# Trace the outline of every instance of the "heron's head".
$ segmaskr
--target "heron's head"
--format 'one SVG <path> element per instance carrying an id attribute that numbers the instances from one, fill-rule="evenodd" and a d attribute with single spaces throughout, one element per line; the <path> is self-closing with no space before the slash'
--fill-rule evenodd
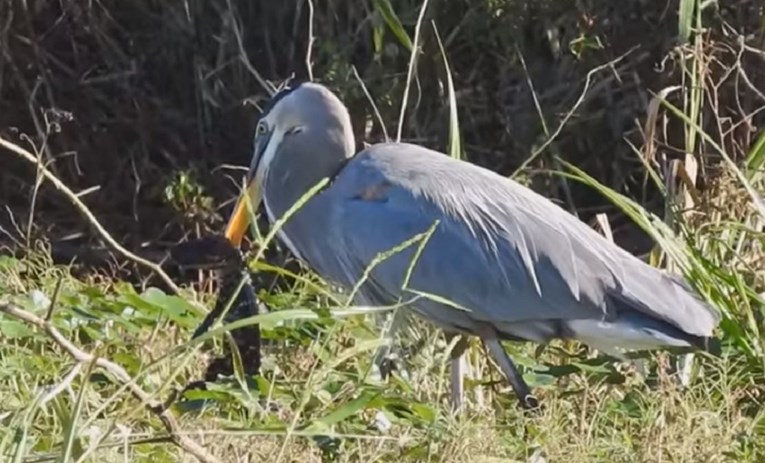
<path id="1" fill-rule="evenodd" d="M 273 96 L 264 109 L 256 127 L 254 138 L 254 151 L 246 181 L 246 194 L 252 209 L 256 208 L 265 194 L 264 188 L 270 173 L 279 169 L 283 175 L 289 174 L 297 183 L 291 189 L 289 184 L 280 187 L 291 190 L 273 193 L 286 195 L 306 186 L 300 179 L 313 178 L 317 181 L 353 154 L 355 149 L 355 142 L 349 115 L 347 109 L 333 93 L 320 84 L 305 82 L 284 89 Z M 237 247 L 240 243 L 251 220 L 244 194 L 239 200 L 226 228 L 226 237 Z"/>

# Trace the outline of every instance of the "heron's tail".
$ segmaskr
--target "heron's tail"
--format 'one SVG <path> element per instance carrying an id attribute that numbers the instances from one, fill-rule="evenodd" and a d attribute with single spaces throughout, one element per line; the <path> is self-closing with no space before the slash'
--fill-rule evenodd
<path id="1" fill-rule="evenodd" d="M 588 319 L 570 320 L 566 322 L 566 327 L 570 337 L 577 339 L 597 349 L 618 357 L 622 356 L 626 352 L 660 349 L 682 350 L 686 351 L 699 350 L 710 351 L 717 344 L 713 338 L 690 334 L 667 322 L 635 310 L 626 309 L 618 312 L 618 316 L 610 320 L 598 319 Z"/>

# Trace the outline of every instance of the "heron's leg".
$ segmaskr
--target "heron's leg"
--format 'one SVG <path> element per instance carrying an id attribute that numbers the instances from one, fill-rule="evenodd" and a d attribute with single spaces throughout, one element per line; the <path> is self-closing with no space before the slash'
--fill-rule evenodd
<path id="1" fill-rule="evenodd" d="M 461 411 L 464 400 L 464 381 L 466 366 L 466 359 L 464 353 L 468 346 L 468 341 L 466 336 L 457 334 L 446 333 L 447 340 L 450 341 L 456 336 L 461 336 L 450 353 L 450 400 L 453 411 Z"/>
<path id="2" fill-rule="evenodd" d="M 689 353 L 680 355 L 676 360 L 676 368 L 679 374 L 677 379 L 682 387 L 688 387 L 690 383 L 693 369 L 694 357 L 695 357 L 693 353 Z"/>
<path id="3" fill-rule="evenodd" d="M 538 408 L 538 401 L 532 394 L 529 387 L 523 379 L 521 374 L 504 349 L 499 340 L 495 337 L 490 338 L 483 338 L 489 353 L 498 364 L 503 373 L 507 378 L 510 383 L 520 402 L 522 407 L 526 409 Z"/>
<path id="4" fill-rule="evenodd" d="M 631 361 L 631 363 L 635 368 L 637 372 L 642 378 L 646 378 L 648 374 L 649 370 L 648 365 L 646 359 L 638 358 Z"/>

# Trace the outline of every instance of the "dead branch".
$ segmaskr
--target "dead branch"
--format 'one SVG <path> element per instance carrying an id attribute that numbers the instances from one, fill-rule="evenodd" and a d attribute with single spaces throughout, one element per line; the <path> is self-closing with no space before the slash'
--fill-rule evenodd
<path id="1" fill-rule="evenodd" d="M 104 358 L 98 358 L 85 351 L 81 350 L 60 333 L 51 323 L 35 315 L 6 302 L 0 302 L 0 312 L 5 313 L 14 318 L 21 320 L 41 329 L 69 354 L 73 359 L 82 364 L 93 362 L 97 366 L 107 371 L 130 390 L 133 396 L 137 399 L 162 421 L 172 440 L 175 444 L 204 463 L 216 463 L 220 461 L 210 454 L 201 446 L 184 434 L 174 416 L 159 402 L 151 399 L 150 395 L 136 384 L 124 368 Z"/>
<path id="2" fill-rule="evenodd" d="M 126 258 L 146 268 L 160 276 L 160 277 L 174 293 L 179 294 L 180 289 L 159 265 L 135 254 L 125 248 L 111 236 L 89 209 L 79 198 L 79 196 L 70 189 L 49 170 L 30 152 L 19 146 L 0 137 L 0 145 L 18 156 L 35 165 L 46 179 L 50 181 L 56 189 L 63 193 L 96 230 L 109 245 Z"/>

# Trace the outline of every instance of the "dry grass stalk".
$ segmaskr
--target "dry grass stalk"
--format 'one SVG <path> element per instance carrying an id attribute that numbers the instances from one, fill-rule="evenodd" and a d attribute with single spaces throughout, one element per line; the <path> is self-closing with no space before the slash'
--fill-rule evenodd
<path id="1" fill-rule="evenodd" d="M 107 243 L 119 253 L 128 259 L 157 274 L 168 286 L 176 294 L 180 293 L 180 289 L 159 265 L 135 254 L 125 248 L 111 236 L 111 235 L 101 224 L 95 216 L 85 204 L 79 199 L 79 195 L 75 193 L 60 180 L 30 152 L 13 143 L 0 137 L 0 145 L 25 160 L 35 165 L 41 174 L 54 185 L 56 189 L 63 193 L 75 208 L 80 212 Z"/>
<path id="2" fill-rule="evenodd" d="M 220 461 L 208 452 L 182 431 L 176 419 L 162 403 L 151 399 L 150 395 L 140 388 L 123 368 L 117 364 L 103 358 L 98 358 L 82 350 L 73 344 L 56 329 L 51 322 L 43 319 L 35 315 L 8 303 L 0 303 L 0 311 L 12 317 L 23 321 L 45 331 L 48 336 L 61 347 L 75 360 L 81 364 L 87 364 L 91 363 L 107 371 L 121 383 L 127 387 L 133 395 L 137 399 L 161 420 L 174 443 L 203 463 L 215 463 Z"/>

